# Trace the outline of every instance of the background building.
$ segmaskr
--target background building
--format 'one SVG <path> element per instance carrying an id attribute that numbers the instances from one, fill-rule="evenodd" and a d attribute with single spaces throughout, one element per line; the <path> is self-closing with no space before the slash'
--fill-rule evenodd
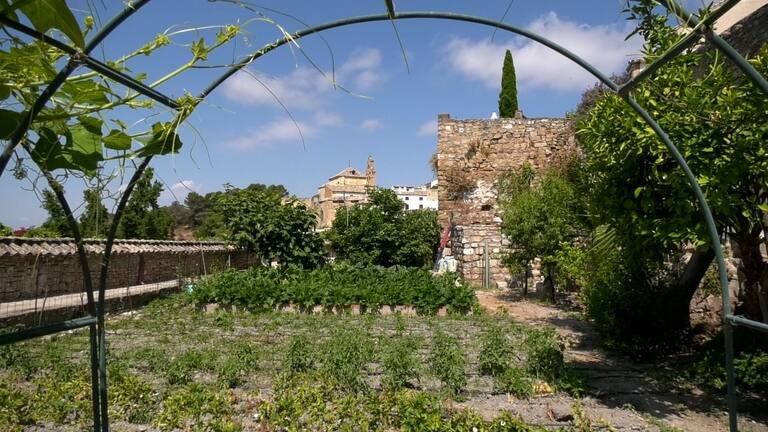
<path id="1" fill-rule="evenodd" d="M 406 210 L 429 209 L 438 210 L 438 184 L 436 179 L 431 182 L 423 185 L 415 186 L 408 186 L 396 185 L 391 188 L 402 202 L 404 202 Z"/>
<path id="2" fill-rule="evenodd" d="M 367 202 L 369 190 L 376 187 L 376 173 L 374 159 L 369 155 L 365 172 L 350 167 L 346 168 L 330 178 L 326 183 L 318 187 L 317 194 L 311 198 L 311 206 L 318 214 L 318 228 L 329 228 L 335 218 L 336 212 L 339 208 Z"/>

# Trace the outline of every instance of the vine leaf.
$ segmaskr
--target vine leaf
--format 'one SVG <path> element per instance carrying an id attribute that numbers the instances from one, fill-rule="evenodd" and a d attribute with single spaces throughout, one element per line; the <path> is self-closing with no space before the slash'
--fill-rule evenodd
<path id="1" fill-rule="evenodd" d="M 17 112 L 3 109 L 0 109 L 0 139 L 7 140 L 13 132 L 19 125 L 21 115 Z"/>
<path id="2" fill-rule="evenodd" d="M 132 140 L 128 135 L 121 131 L 116 129 L 112 129 L 108 135 L 103 138 L 103 142 L 105 146 L 110 149 L 119 150 L 128 150 L 131 148 L 131 144 Z"/>
<path id="3" fill-rule="evenodd" d="M 31 155 L 36 164 L 45 170 L 50 171 L 57 169 L 64 169 L 81 170 L 74 161 L 71 155 L 65 153 L 58 136 L 52 129 L 46 128 L 41 128 L 38 132 L 38 139 Z"/>
<path id="4" fill-rule="evenodd" d="M 79 123 L 71 127 L 69 136 L 70 140 L 65 156 L 69 156 L 70 160 L 80 169 L 87 173 L 95 171 L 98 166 L 98 162 L 102 160 L 102 136 L 101 132 L 102 122 L 100 119 L 93 117 L 87 117 L 83 116 L 78 119 Z"/>
<path id="5" fill-rule="evenodd" d="M 183 144 L 178 135 L 174 132 L 174 128 L 170 122 L 154 123 L 151 132 L 138 140 L 144 144 L 144 147 L 138 152 L 140 156 L 145 157 L 151 155 L 164 155 L 172 153 L 178 153 Z"/>
<path id="6" fill-rule="evenodd" d="M 44 33 L 51 29 L 58 29 L 72 41 L 77 47 L 84 48 L 84 38 L 81 30 L 74 16 L 64 0 L 41 0 L 31 1 L 21 0 L 16 3 L 25 3 L 18 7 L 27 17 L 35 28 L 39 31 Z M 15 8 L 14 4 L 11 8 Z"/>

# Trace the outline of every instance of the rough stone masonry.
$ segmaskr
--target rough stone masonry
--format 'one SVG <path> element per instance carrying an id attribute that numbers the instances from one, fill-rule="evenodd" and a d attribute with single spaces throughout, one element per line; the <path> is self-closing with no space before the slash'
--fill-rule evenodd
<path id="1" fill-rule="evenodd" d="M 516 118 L 490 119 L 451 119 L 449 114 L 438 114 L 437 170 L 438 184 L 438 218 L 443 227 L 452 226 L 450 252 L 457 261 L 457 269 L 467 282 L 477 286 L 482 285 L 485 261 L 484 252 L 488 249 L 491 286 L 505 287 L 509 284 L 511 276 L 502 263 L 504 249 L 509 243 L 502 237 L 500 211 L 497 204 L 496 183 L 500 175 L 511 170 L 517 170 L 527 162 L 537 171 L 549 165 L 563 151 L 575 147 L 575 139 L 568 120 L 561 118 L 548 118 L 526 119 L 519 112 Z"/>

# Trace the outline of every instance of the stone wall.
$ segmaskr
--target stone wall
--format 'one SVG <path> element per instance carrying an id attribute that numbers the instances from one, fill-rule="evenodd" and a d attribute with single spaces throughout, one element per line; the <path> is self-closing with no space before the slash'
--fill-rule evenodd
<path id="1" fill-rule="evenodd" d="M 483 247 L 487 239 L 490 252 L 492 285 L 506 286 L 510 275 L 500 262 L 505 242 L 501 235 L 501 220 L 497 203 L 496 182 L 500 175 L 511 170 L 517 170 L 527 162 L 537 170 L 547 167 L 564 151 L 575 147 L 575 139 L 567 120 L 558 118 L 525 119 L 520 114 L 517 118 L 452 120 L 448 114 L 440 114 L 438 118 L 437 166 L 438 188 L 438 218 L 442 226 L 453 226 L 451 244 L 451 250 L 457 260 L 459 270 L 466 280 L 479 286 L 483 279 Z"/>
<path id="2" fill-rule="evenodd" d="M 764 4 L 753 12 L 724 31 L 721 35 L 724 39 L 740 53 L 746 57 L 751 57 L 756 55 L 759 51 L 768 41 L 768 4 Z"/>
<path id="3" fill-rule="evenodd" d="M 136 241 L 116 241 L 115 252 L 112 256 L 106 289 L 168 281 L 179 278 L 204 274 L 224 267 L 245 268 L 256 262 L 255 258 L 244 252 L 235 249 L 229 244 L 220 242 Z M 68 240 L 48 240 L 44 242 L 36 239 L 0 238 L 0 303 L 83 292 L 83 280 L 78 257 L 74 252 L 74 243 Z M 89 266 L 95 288 L 99 277 L 100 265 L 103 254 L 92 240 L 89 246 Z"/>

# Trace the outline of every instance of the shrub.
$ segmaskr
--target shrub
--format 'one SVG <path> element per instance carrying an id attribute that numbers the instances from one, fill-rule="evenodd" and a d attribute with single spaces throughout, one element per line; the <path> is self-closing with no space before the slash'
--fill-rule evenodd
<path id="1" fill-rule="evenodd" d="M 397 336 L 390 341 L 387 345 L 381 361 L 383 370 L 382 380 L 383 387 L 388 390 L 398 390 L 406 386 L 413 380 L 419 378 L 421 365 L 418 357 L 419 341 L 415 338 L 404 336 Z"/>
<path id="2" fill-rule="evenodd" d="M 453 395 L 458 395 L 467 382 L 465 371 L 467 364 L 466 354 L 455 337 L 446 334 L 438 329 L 433 336 L 430 356 L 429 361 L 431 373 L 441 381 L 446 389 Z"/>

